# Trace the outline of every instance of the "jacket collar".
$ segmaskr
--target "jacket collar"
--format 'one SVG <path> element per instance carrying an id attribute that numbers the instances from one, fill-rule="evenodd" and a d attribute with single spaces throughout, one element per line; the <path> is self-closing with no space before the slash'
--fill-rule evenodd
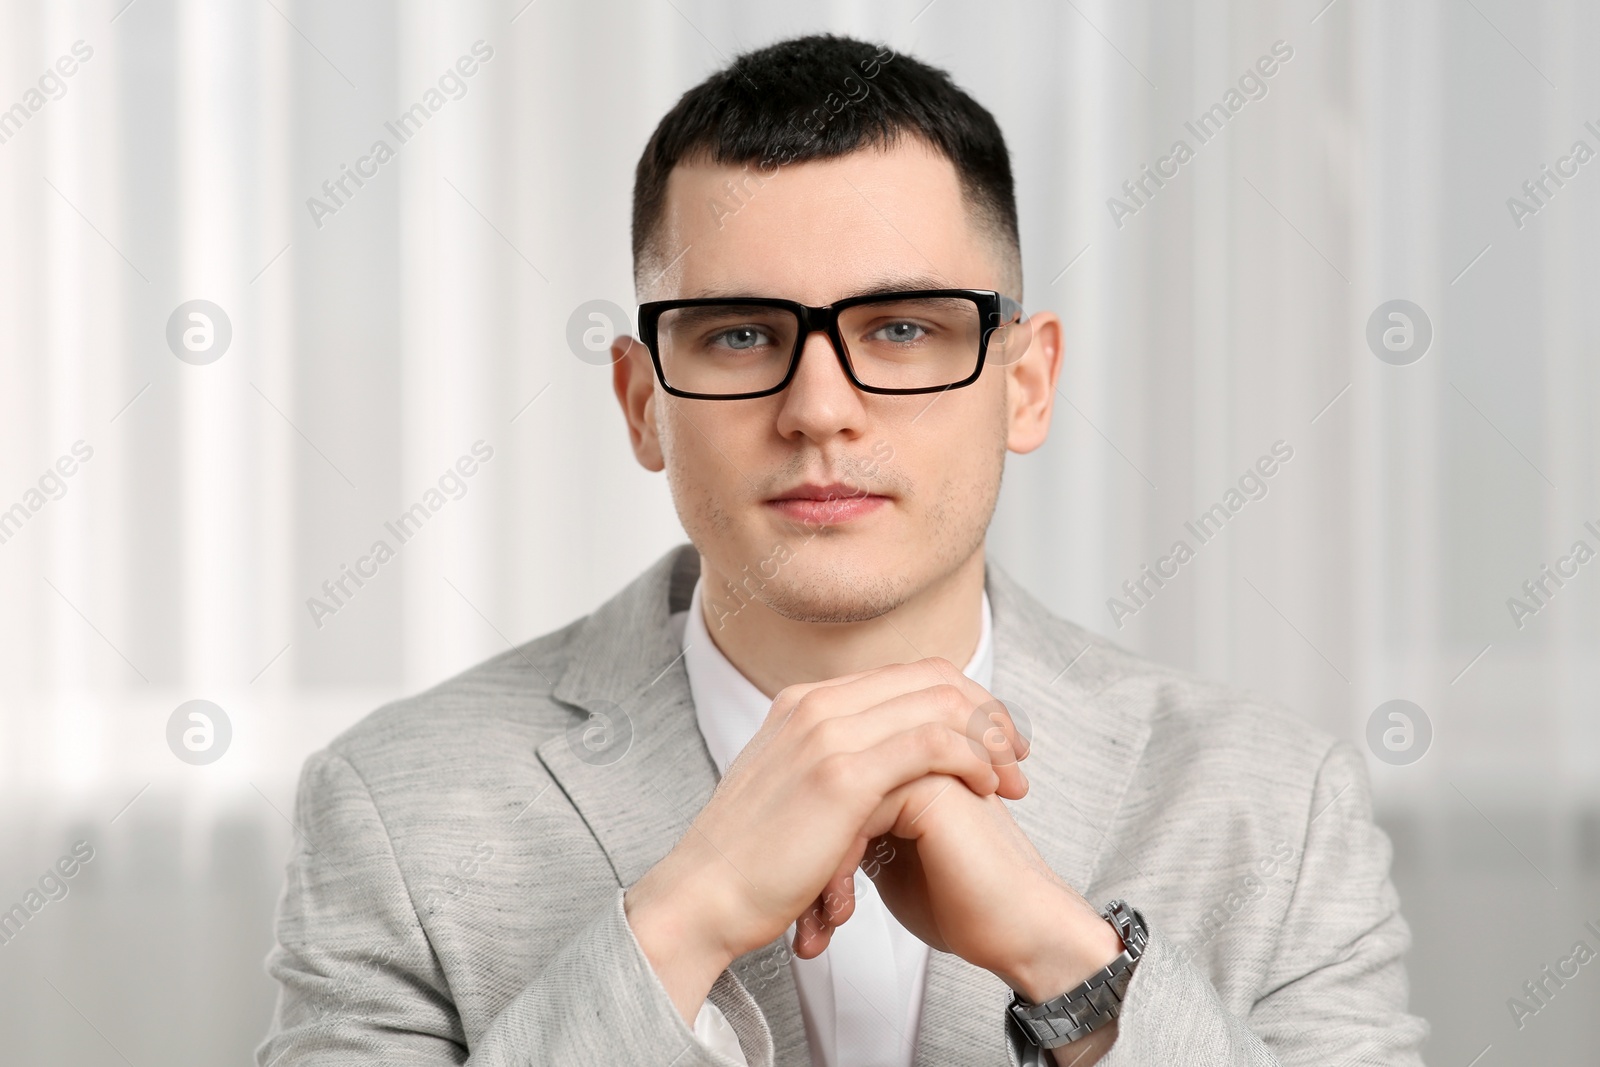
<path id="1" fill-rule="evenodd" d="M 671 611 L 686 609 L 700 563 L 692 545 L 671 552 L 575 628 L 567 668 L 553 690 L 556 700 L 611 720 L 609 743 L 593 753 L 576 728 L 540 744 L 538 756 L 588 824 L 624 887 L 638 880 L 682 835 L 716 788 L 717 771 L 698 729 L 680 649 L 669 622 Z M 1110 872 L 1137 868 L 1110 837 L 1124 795 L 1149 736 L 1148 700 L 1117 692 L 1122 654 L 1107 642 L 1054 616 L 992 564 L 985 575 L 993 615 L 994 695 L 1028 720 L 1033 746 L 1028 765 L 1031 793 L 1009 807 L 1051 868 L 1087 895 Z M 1010 1064 L 1004 1041 L 1004 1008 L 1010 994 L 998 978 L 952 955 L 934 952 L 930 958 L 916 1060 L 918 1067 L 952 1062 Z M 781 939 L 736 961 L 734 967 L 760 1005 L 777 1051 L 776 1064 L 803 1067 L 810 1061 L 799 1006 Z"/>

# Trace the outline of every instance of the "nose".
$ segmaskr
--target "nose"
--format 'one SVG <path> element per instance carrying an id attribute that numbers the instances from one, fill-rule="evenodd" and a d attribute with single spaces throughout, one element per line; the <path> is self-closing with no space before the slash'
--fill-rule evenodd
<path id="1" fill-rule="evenodd" d="M 866 413 L 862 394 L 850 381 L 828 335 L 817 330 L 806 338 L 794 375 L 787 388 L 780 394 L 782 401 L 776 428 L 783 437 L 791 439 L 804 437 L 820 444 L 837 435 L 853 438 L 861 435 L 866 429 Z"/>

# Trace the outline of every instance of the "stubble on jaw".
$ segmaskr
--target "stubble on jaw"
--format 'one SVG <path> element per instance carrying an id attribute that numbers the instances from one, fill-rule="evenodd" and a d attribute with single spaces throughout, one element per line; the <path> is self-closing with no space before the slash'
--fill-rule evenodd
<path id="1" fill-rule="evenodd" d="M 741 587 L 744 594 L 785 619 L 803 623 L 834 624 L 866 622 L 896 610 L 924 590 L 949 577 L 982 548 L 998 498 L 1005 457 L 1004 435 L 996 434 L 992 476 L 965 486 L 942 486 L 932 495 L 921 494 L 905 475 L 891 466 L 881 466 L 869 474 L 867 464 L 843 455 L 830 465 L 831 473 L 865 489 L 891 492 L 903 502 L 925 504 L 925 514 L 919 525 L 927 534 L 932 566 L 914 573 L 871 570 L 830 564 L 829 540 L 851 536 L 846 530 L 797 526 L 781 540 L 787 548 L 788 563 L 778 565 L 776 575 Z M 659 419 L 659 431 L 671 494 L 681 522 L 696 546 L 727 543 L 738 538 L 739 526 L 713 493 L 690 482 L 674 459 L 676 419 Z M 738 475 L 742 488 L 760 495 L 794 483 L 815 456 L 798 450 L 782 468 L 753 487 L 742 472 Z M 754 559 L 729 561 L 735 576 L 772 558 L 772 545 L 761 545 Z M 725 454 L 719 461 L 732 464 Z"/>

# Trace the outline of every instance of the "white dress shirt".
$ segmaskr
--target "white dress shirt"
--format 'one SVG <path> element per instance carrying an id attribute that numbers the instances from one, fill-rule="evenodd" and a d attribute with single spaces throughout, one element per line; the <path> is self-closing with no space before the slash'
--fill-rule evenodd
<path id="1" fill-rule="evenodd" d="M 930 948 L 901 926 L 880 899 L 873 883 L 859 868 L 855 874 L 856 906 L 851 918 L 833 933 L 829 948 L 813 960 L 789 959 L 815 1067 L 911 1067 Z M 698 724 L 719 773 L 723 773 L 763 723 L 772 703 L 718 649 L 706 626 L 701 606 L 702 584 L 697 581 L 688 611 L 674 614 L 671 621 L 679 633 Z M 697 1014 L 693 1032 L 703 1044 L 738 1064 L 748 1064 L 734 1032 L 720 1011 L 707 1000 Z M 963 673 L 986 689 L 991 687 L 993 665 L 991 608 L 986 592 L 982 599 L 980 641 Z M 791 924 L 786 940 L 792 944 L 795 927 Z"/>

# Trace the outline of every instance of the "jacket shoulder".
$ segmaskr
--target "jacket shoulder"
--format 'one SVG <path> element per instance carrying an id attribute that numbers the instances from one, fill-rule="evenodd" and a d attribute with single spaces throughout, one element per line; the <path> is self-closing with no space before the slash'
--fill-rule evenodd
<path id="1" fill-rule="evenodd" d="M 575 712 L 552 697 L 552 689 L 567 667 L 571 643 L 584 619 L 579 620 L 480 663 L 424 691 L 380 706 L 330 741 L 327 750 L 351 763 L 371 784 L 373 779 L 406 768 L 427 769 L 431 776 L 440 776 L 448 763 L 459 760 L 482 765 L 482 761 L 520 756 L 532 761 L 538 743 L 569 725 Z"/>
<path id="2" fill-rule="evenodd" d="M 1273 695 L 1150 661 L 1100 638 L 1109 677 L 1106 695 L 1138 701 L 1147 707 L 1153 747 L 1196 758 L 1207 755 L 1248 764 L 1277 763 L 1316 770 L 1337 740 L 1332 735 L 1308 722 Z"/>
<path id="3" fill-rule="evenodd" d="M 997 636 L 1003 633 L 1014 647 L 1010 651 L 995 650 L 1008 658 L 1012 676 L 1029 679 L 1036 694 L 1055 699 L 1066 697 L 1059 711 L 1066 717 L 1057 725 L 1069 731 L 1089 720 L 1125 732 L 1149 730 L 1147 755 L 1201 758 L 1252 765 L 1275 762 L 1316 772 L 1336 739 L 1298 716 L 1273 696 L 1152 661 L 1128 650 L 1105 637 L 1058 616 L 997 567 L 990 566 L 986 583 L 995 612 Z"/>

